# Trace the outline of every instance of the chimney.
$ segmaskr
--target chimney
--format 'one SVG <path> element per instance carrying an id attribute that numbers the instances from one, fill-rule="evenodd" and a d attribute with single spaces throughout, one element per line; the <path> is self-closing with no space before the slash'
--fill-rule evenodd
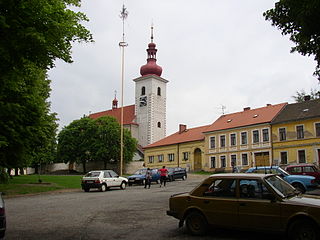
<path id="1" fill-rule="evenodd" d="M 187 125 L 181 124 L 179 124 L 179 134 L 180 134 L 186 131 L 187 127 Z"/>
<path id="2" fill-rule="evenodd" d="M 271 106 L 271 104 L 266 104 L 267 107 Z"/>
<path id="3" fill-rule="evenodd" d="M 247 111 L 251 109 L 252 108 L 248 107 L 246 107 L 242 110 Z"/>
<path id="4" fill-rule="evenodd" d="M 311 96 L 309 95 L 305 95 L 304 97 L 304 101 L 310 101 L 311 100 Z"/>

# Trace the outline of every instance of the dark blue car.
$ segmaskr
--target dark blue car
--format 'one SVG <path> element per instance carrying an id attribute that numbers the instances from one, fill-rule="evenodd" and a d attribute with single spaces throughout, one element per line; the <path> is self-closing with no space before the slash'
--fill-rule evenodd
<path id="1" fill-rule="evenodd" d="M 131 186 L 134 184 L 138 184 L 143 185 L 145 184 L 145 177 L 147 169 L 148 168 L 143 168 L 138 170 L 134 173 L 134 174 L 128 177 L 128 185 Z M 151 169 L 152 173 L 152 177 L 151 182 L 155 182 L 158 183 L 160 178 L 160 174 L 158 173 L 158 169 Z"/>

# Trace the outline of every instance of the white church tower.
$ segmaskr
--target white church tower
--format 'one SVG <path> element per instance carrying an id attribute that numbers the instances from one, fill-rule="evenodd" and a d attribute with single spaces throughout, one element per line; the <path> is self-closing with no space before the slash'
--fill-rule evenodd
<path id="1" fill-rule="evenodd" d="M 161 77 L 162 68 L 156 64 L 156 54 L 157 52 L 156 45 L 153 41 L 153 27 L 151 27 L 151 43 L 148 44 L 147 55 L 147 64 L 142 66 L 140 69 L 141 76 L 133 80 L 135 83 L 135 109 L 136 121 L 139 126 L 139 143 L 144 147 L 165 137 L 166 135 L 166 85 L 169 81 Z"/>

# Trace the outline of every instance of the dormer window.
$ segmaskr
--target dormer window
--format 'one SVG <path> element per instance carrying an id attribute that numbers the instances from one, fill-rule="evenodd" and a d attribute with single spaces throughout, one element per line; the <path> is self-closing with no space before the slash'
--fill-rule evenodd
<path id="1" fill-rule="evenodd" d="M 145 88 L 144 85 L 141 89 L 141 96 L 145 95 Z"/>

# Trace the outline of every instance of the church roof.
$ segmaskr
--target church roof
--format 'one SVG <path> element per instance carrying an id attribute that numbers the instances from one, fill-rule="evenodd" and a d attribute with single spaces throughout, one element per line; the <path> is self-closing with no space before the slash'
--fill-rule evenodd
<path id="1" fill-rule="evenodd" d="M 199 141 L 204 140 L 205 137 L 203 133 L 210 125 L 205 125 L 207 126 L 203 126 L 187 129 L 186 128 L 183 132 L 179 131 L 156 142 L 144 147 L 145 149 L 154 147 L 158 147 L 163 146 L 189 142 L 195 141 Z"/>
<path id="2" fill-rule="evenodd" d="M 211 126 L 207 128 L 205 132 L 210 132 L 241 127 L 253 125 L 266 123 L 270 123 L 287 104 L 288 103 L 283 103 L 274 105 L 269 104 L 265 107 L 257 108 L 256 109 L 244 108 L 244 111 L 240 112 L 233 113 L 220 116 Z"/>
<path id="3" fill-rule="evenodd" d="M 137 124 L 135 121 L 135 105 L 131 105 L 127 106 L 124 106 L 123 109 L 123 124 L 126 125 L 134 124 L 137 125 Z M 91 114 L 88 116 L 93 119 L 94 119 L 105 116 L 111 116 L 115 117 L 118 121 L 120 124 L 121 120 L 121 107 L 119 108 L 115 108 L 108 110 Z"/>

